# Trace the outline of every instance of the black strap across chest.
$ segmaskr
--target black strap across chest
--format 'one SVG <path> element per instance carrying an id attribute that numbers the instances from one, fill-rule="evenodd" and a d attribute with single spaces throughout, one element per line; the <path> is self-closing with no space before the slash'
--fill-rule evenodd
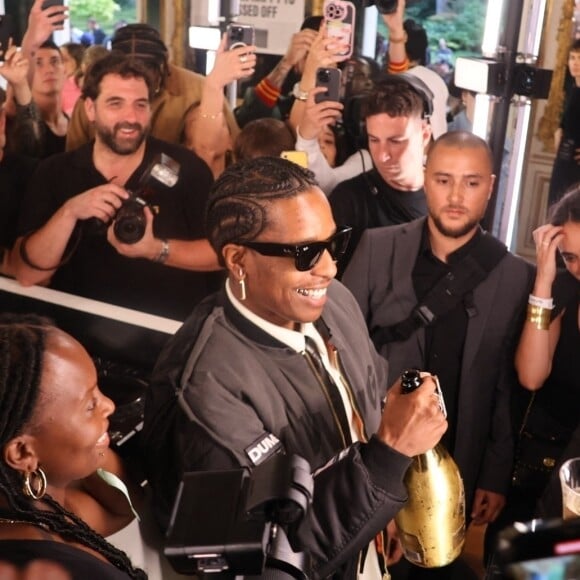
<path id="1" fill-rule="evenodd" d="M 507 252 L 506 246 L 490 235 L 484 234 L 478 244 L 464 257 L 453 264 L 449 272 L 437 281 L 426 294 L 421 302 L 417 304 L 407 318 L 390 326 L 376 326 L 371 329 L 371 337 L 377 348 L 387 343 L 406 340 L 418 329 L 432 324 L 439 318 L 450 312 L 489 275 Z M 475 313 L 467 312 L 470 316 Z"/>

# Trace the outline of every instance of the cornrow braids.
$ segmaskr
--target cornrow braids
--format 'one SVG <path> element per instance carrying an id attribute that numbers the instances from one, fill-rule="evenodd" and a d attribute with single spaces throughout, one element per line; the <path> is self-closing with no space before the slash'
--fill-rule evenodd
<path id="1" fill-rule="evenodd" d="M 48 320 L 34 315 L 19 316 L 10 314 L 0 316 L 0 444 L 4 444 L 17 435 L 30 418 L 39 396 L 43 354 L 45 349 L 46 328 L 49 324 Z"/>
<path id="2" fill-rule="evenodd" d="M 253 240 L 268 226 L 268 207 L 270 203 L 280 199 L 290 198 L 318 185 L 312 172 L 286 160 L 276 157 L 262 157 L 234 164 L 224 171 L 214 184 L 210 192 L 206 209 L 206 234 L 223 267 L 222 249 L 226 244 Z"/>
<path id="3" fill-rule="evenodd" d="M 55 328 L 48 319 L 34 315 L 2 314 L 0 318 L 0 447 L 4 445 L 20 433 L 31 418 L 39 398 L 44 356 L 48 340 Z M 68 541 L 78 542 L 95 551 L 133 579 L 142 580 L 148 578 L 143 570 L 134 568 L 126 554 L 113 546 L 76 515 L 70 512 L 46 494 L 42 499 L 52 510 L 37 509 L 33 500 L 24 495 L 20 476 L 0 458 L 0 491 L 7 501 L 11 517 L 46 529 Z"/>
<path id="4" fill-rule="evenodd" d="M 159 33 L 156 29 L 149 25 L 144 23 L 133 23 L 119 28 L 115 33 L 111 41 L 111 49 L 115 51 L 119 51 L 127 55 L 132 58 L 140 60 L 146 63 L 151 63 L 159 72 L 161 79 L 161 88 L 165 85 L 166 79 L 169 73 L 168 64 L 168 50 Z"/>

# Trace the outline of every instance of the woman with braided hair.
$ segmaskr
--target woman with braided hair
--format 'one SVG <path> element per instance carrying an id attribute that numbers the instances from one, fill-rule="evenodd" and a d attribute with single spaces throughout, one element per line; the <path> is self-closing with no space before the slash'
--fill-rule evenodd
<path id="1" fill-rule="evenodd" d="M 20 566 L 38 559 L 56 562 L 68 570 L 72 578 L 129 579 L 147 579 L 145 572 L 133 567 L 127 555 L 106 541 L 103 536 L 112 534 L 126 526 L 134 517 L 123 496 L 99 477 L 97 470 L 102 469 L 115 473 L 123 473 L 119 460 L 109 448 L 108 419 L 114 409 L 113 402 L 101 393 L 97 385 L 95 368 L 88 354 L 76 340 L 38 316 L 2 315 L 0 319 L 0 546 L 0 559 Z"/>

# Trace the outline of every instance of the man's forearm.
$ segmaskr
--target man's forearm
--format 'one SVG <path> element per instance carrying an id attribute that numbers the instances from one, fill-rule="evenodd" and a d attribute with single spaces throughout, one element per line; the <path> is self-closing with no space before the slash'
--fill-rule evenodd
<path id="1" fill-rule="evenodd" d="M 43 227 L 31 234 L 18 239 L 11 253 L 11 262 L 16 280 L 26 286 L 37 284 L 47 283 L 60 265 L 77 220 L 69 214 L 64 206 L 58 210 Z"/>
<path id="2" fill-rule="evenodd" d="M 290 63 L 283 58 L 282 58 L 270 73 L 266 77 L 270 84 L 279 89 L 281 88 L 292 67 Z"/>

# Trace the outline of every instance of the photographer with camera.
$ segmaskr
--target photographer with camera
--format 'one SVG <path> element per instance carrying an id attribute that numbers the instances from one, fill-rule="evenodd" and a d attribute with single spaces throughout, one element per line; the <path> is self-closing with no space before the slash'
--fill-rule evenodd
<path id="1" fill-rule="evenodd" d="M 95 140 L 73 151 L 53 156 L 43 161 L 32 178 L 22 206 L 19 227 L 20 236 L 10 254 L 10 261 L 19 282 L 25 285 L 44 284 L 63 291 L 172 318 L 183 319 L 195 304 L 214 289 L 216 274 L 196 273 L 161 266 L 171 252 L 167 238 L 187 240 L 203 239 L 203 212 L 212 177 L 208 168 L 194 153 L 180 146 L 167 143 L 149 136 L 151 105 L 154 89 L 146 68 L 130 57 L 113 53 L 96 62 L 88 72 L 83 89 L 86 113 L 95 129 Z M 107 228 L 114 229 L 115 237 L 127 247 L 138 241 L 150 222 L 157 238 L 157 247 L 147 260 L 130 259 L 120 254 L 107 241 Z M 200 256 L 209 251 L 206 240 L 199 240 Z"/>
<path id="2" fill-rule="evenodd" d="M 206 215 L 207 236 L 229 275 L 224 288 L 198 306 L 163 351 L 157 363 L 146 401 L 143 443 L 156 514 L 162 526 L 167 527 L 179 483 L 185 472 L 260 467 L 278 453 L 299 454 L 309 463 L 315 475 L 312 507 L 296 534 L 299 546 L 312 561 L 306 577 L 321 578 L 336 573 L 343 578 L 354 578 L 363 570 L 366 579 L 383 577 L 374 540 L 407 500 L 402 480 L 413 456 L 435 445 L 447 427 L 431 379 L 409 396 L 391 388 L 383 411 L 388 363 L 375 352 L 359 309 L 350 292 L 335 280 L 336 263 L 348 242 L 350 228 L 335 225 L 327 198 L 310 172 L 289 161 L 273 157 L 264 157 L 233 165 L 220 176 L 210 194 Z M 190 521 L 191 529 L 203 523 Z"/>

